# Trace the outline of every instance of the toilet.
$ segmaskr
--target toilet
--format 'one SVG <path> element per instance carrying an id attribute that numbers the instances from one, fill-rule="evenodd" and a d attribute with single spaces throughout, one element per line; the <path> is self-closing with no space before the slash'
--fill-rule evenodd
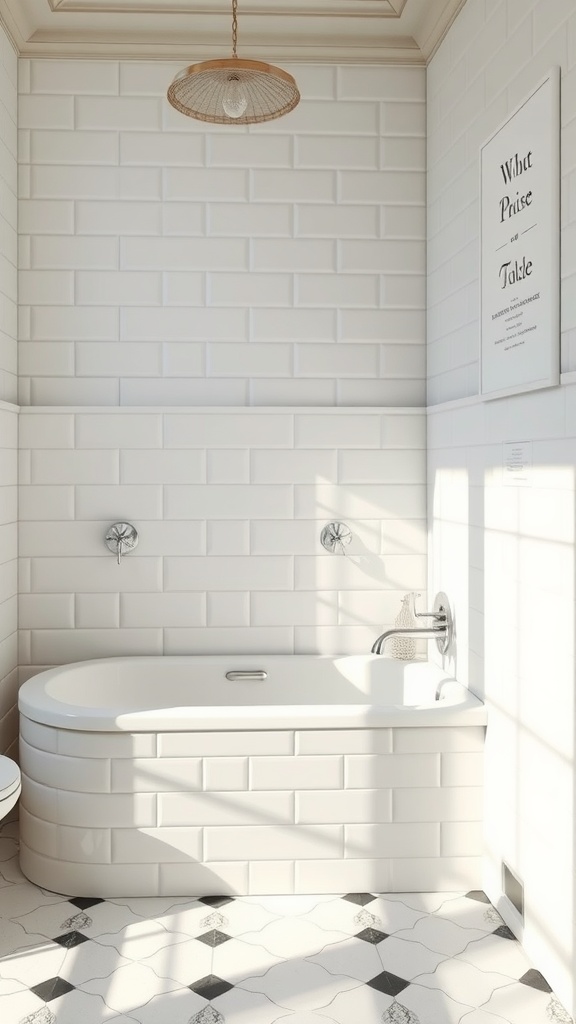
<path id="1" fill-rule="evenodd" d="M 0 821 L 10 812 L 16 803 L 20 795 L 21 787 L 21 775 L 20 770 L 17 764 L 9 758 L 5 756 L 0 756 Z"/>

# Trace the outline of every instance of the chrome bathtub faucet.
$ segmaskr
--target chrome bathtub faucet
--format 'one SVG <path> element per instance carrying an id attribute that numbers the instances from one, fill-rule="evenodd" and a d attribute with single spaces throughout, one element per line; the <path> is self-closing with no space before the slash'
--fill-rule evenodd
<path id="1" fill-rule="evenodd" d="M 436 595 L 432 612 L 416 612 L 415 599 L 418 595 L 414 595 L 414 604 L 413 613 L 416 619 L 429 618 L 434 619 L 434 623 L 428 627 L 401 628 L 397 627 L 388 630 L 381 634 L 374 643 L 371 649 L 372 654 L 383 654 L 384 647 L 386 640 L 393 636 L 404 635 L 419 638 L 436 639 L 438 649 L 442 654 L 446 654 L 452 644 L 454 631 L 452 614 L 448 600 L 444 593 L 440 592 Z"/>

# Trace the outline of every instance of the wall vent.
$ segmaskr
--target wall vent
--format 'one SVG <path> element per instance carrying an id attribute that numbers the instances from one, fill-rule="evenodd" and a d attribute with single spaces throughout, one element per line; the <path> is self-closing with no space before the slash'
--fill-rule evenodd
<path id="1" fill-rule="evenodd" d="M 522 919 L 524 921 L 524 888 L 522 883 L 506 863 L 502 861 L 503 884 L 503 892 Z"/>

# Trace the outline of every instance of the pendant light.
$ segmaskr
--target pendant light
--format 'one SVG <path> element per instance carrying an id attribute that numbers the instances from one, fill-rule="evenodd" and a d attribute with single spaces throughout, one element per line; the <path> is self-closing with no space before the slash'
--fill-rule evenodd
<path id="1" fill-rule="evenodd" d="M 294 78 L 285 71 L 270 64 L 237 57 L 237 0 L 232 0 L 232 57 L 207 61 L 192 65 L 180 72 L 169 87 L 167 97 L 172 106 L 187 116 L 206 122 L 221 124 L 248 124 L 264 122 L 280 117 L 294 109 L 300 100 L 300 95 Z"/>

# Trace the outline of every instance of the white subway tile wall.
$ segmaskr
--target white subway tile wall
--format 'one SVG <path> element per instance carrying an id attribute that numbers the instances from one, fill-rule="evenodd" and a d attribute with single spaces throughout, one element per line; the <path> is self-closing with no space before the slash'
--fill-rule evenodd
<path id="1" fill-rule="evenodd" d="M 17 56 L 5 33 L 0 29 L 0 753 L 16 754 L 18 727 L 16 703 L 18 682 L 17 569 L 17 478 L 18 414 L 14 404 L 17 400 L 17 338 L 18 334 L 17 285 L 18 250 L 17 227 Z"/>
<path id="2" fill-rule="evenodd" d="M 573 1016 L 576 1011 L 573 913 L 564 897 L 574 884 L 574 638 L 575 622 L 574 581 L 576 442 L 576 301 L 576 10 L 572 0 L 490 3 L 468 0 L 428 69 L 429 238 L 428 327 L 429 403 L 435 406 L 478 394 L 479 148 L 555 65 L 561 71 L 561 367 L 567 374 L 561 387 L 484 403 L 473 398 L 429 411 L 429 458 L 430 590 L 444 589 L 452 600 L 458 624 L 457 675 L 488 702 L 490 726 L 487 732 L 484 889 L 516 928 L 520 920 L 502 897 L 502 860 L 523 881 L 525 896 L 523 944 Z M 505 468 L 505 442 L 531 442 L 531 467 L 526 485 L 513 486 Z M 445 824 L 442 834 L 443 849 L 457 856 L 466 834 Z M 474 758 L 455 761 L 459 784 L 475 771 Z M 449 758 L 444 761 L 445 785 L 453 776 Z"/>
<path id="3" fill-rule="evenodd" d="M 20 490 L 21 620 L 21 665 L 30 668 L 113 654 L 208 652 L 366 653 L 377 635 L 395 619 L 403 592 L 426 589 L 425 411 L 415 410 L 280 411 L 258 410 L 79 410 L 21 409 L 22 481 Z M 140 534 L 139 547 L 118 565 L 103 541 L 107 527 L 116 520 L 133 521 Z M 327 553 L 320 544 L 321 526 L 335 519 L 347 520 L 354 536 L 345 556 Z"/>
<path id="4" fill-rule="evenodd" d="M 430 888 L 475 889 L 480 885 L 481 847 L 483 727 L 301 731 L 180 733 L 91 736 L 36 724 L 23 719 L 22 765 L 26 781 L 25 810 L 21 817 L 22 862 L 56 889 L 73 886 L 76 893 L 93 892 L 95 877 L 102 895 L 122 894 L 126 878 L 125 865 L 130 865 L 133 890 L 148 896 L 191 892 L 252 894 L 266 884 L 275 893 L 420 889 L 423 877 Z M 467 775 L 461 782 L 452 777 L 460 761 Z M 404 731 L 410 733 L 410 754 L 402 754 Z"/>
<path id="5" fill-rule="evenodd" d="M 18 685 L 18 624 L 17 620 L 18 586 L 17 557 L 18 553 L 17 526 L 18 505 L 17 498 L 18 415 L 16 411 L 0 402 L 0 753 L 15 754 L 17 746 L 18 720 L 16 704 Z"/>
<path id="6" fill-rule="evenodd" d="M 299 107 L 280 121 L 248 128 L 209 126 L 180 115 L 168 105 L 164 93 L 177 67 L 166 64 L 37 60 L 22 60 L 20 111 L 21 200 L 20 205 L 21 403 L 37 405 L 423 405 L 425 388 L 424 318 L 425 208 L 425 72 L 423 68 L 292 67 L 304 95 Z M 12 293 L 2 313 L 12 326 L 3 328 L 1 370 L 14 377 L 15 318 Z M 4 234 L 15 247 L 15 214 Z M 4 277 L 10 287 L 16 259 L 11 256 Z"/>

